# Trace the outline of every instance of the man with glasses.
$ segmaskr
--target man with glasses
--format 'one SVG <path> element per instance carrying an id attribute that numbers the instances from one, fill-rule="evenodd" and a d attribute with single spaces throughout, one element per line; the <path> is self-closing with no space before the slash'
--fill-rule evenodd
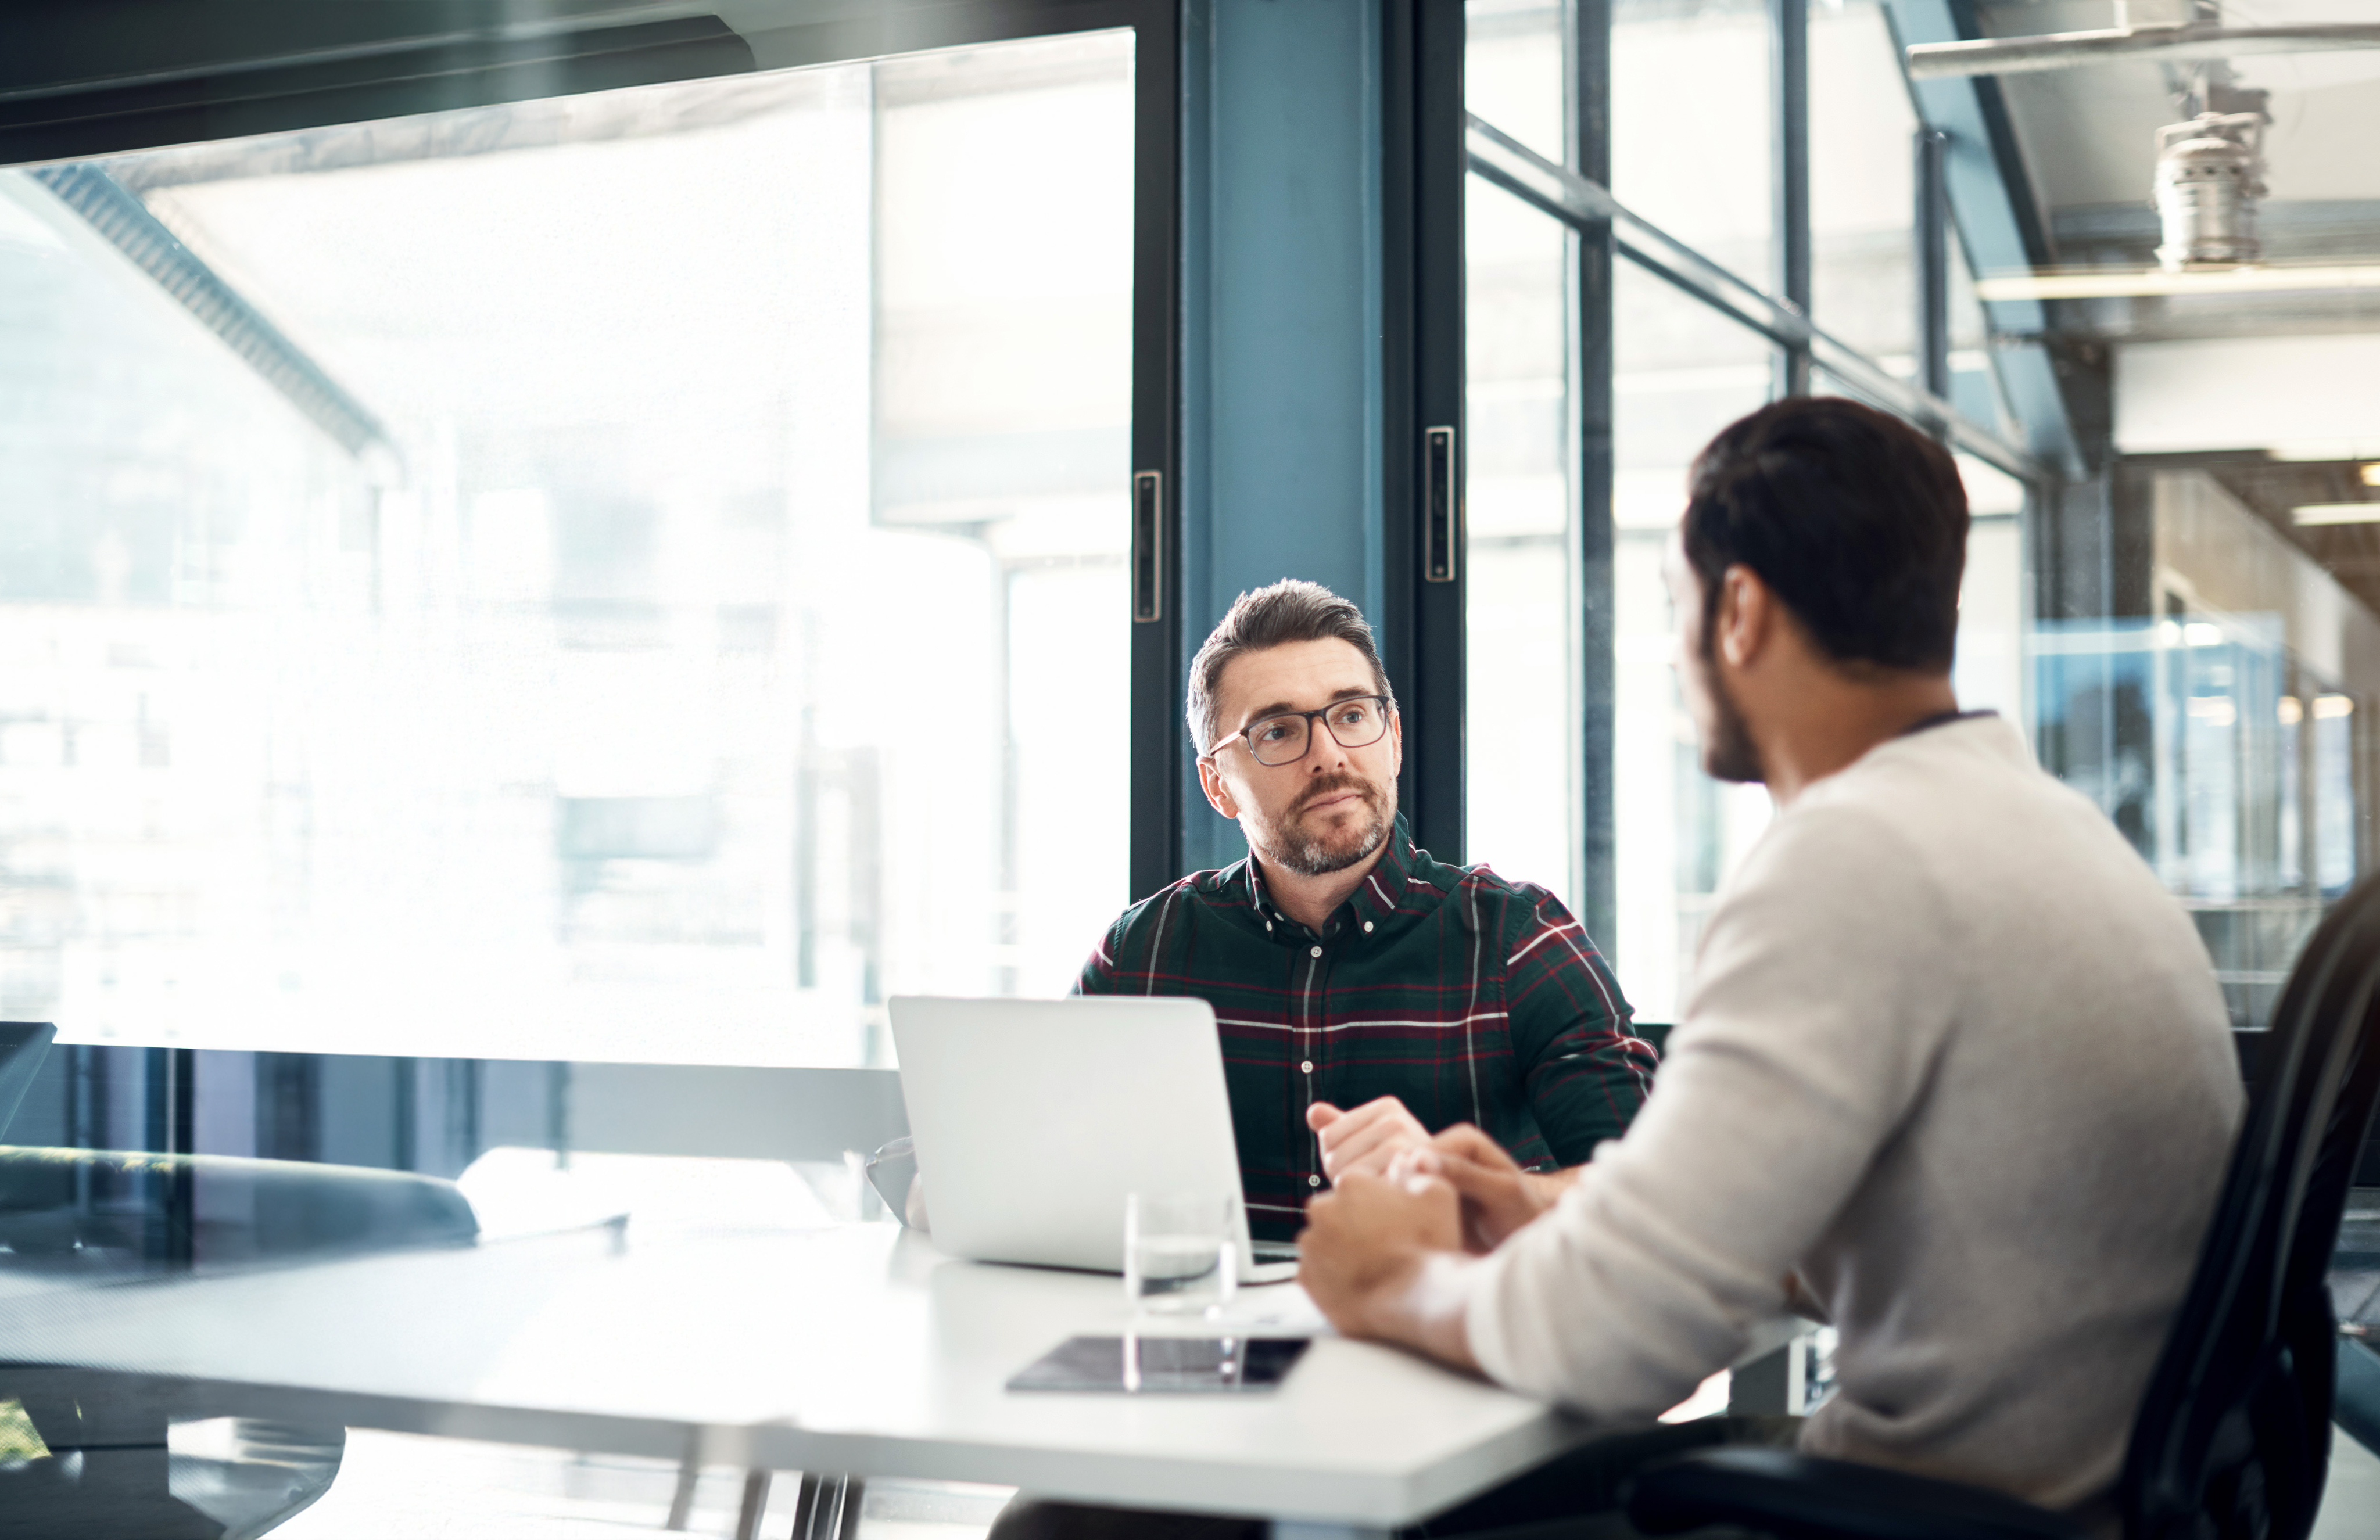
<path id="1" fill-rule="evenodd" d="M 1261 1240 L 1293 1236 L 1309 1197 L 1352 1171 L 1374 1172 L 1453 1123 L 1477 1126 L 1527 1170 L 1574 1166 L 1625 1129 L 1648 1091 L 1657 1055 L 1630 1031 L 1628 1004 L 1580 924 L 1544 888 L 1442 863 L 1415 846 L 1396 808 L 1402 730 L 1370 628 L 1354 604 L 1312 582 L 1283 581 L 1241 596 L 1191 663 L 1187 711 L 1202 787 L 1213 808 L 1241 824 L 1251 855 L 1226 869 L 1192 874 L 1124 913 L 1085 966 L 1080 992 L 1200 996 L 1213 1005 L 1220 1025 L 1252 1233 Z"/>

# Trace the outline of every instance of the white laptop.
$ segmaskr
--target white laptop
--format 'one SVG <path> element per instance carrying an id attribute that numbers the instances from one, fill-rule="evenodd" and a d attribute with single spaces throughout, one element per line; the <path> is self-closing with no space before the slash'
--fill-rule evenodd
<path id="1" fill-rule="evenodd" d="M 1122 1271 L 1125 1196 L 1132 1192 L 1241 1194 L 1242 1186 L 1218 1033 L 1210 1005 L 1196 999 L 1096 996 L 1051 1000 L 895 997 L 888 1003 L 906 1110 L 936 1248 L 966 1258 Z M 1239 1267 L 1243 1282 L 1269 1281 L 1293 1274 L 1293 1250 L 1275 1244 Z M 1244 1205 L 1240 1207 L 1240 1257 L 1250 1258 Z"/>

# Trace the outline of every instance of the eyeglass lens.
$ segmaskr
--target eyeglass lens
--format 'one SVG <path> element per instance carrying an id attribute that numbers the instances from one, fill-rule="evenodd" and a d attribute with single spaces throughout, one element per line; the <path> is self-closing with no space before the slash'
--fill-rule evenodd
<path id="1" fill-rule="evenodd" d="M 1245 731 L 1252 754 L 1260 765 L 1275 766 L 1292 763 L 1306 755 L 1312 717 L 1305 714 L 1287 714 L 1260 720 Z M 1319 715 L 1339 745 L 1350 748 L 1366 746 L 1379 740 L 1385 731 L 1386 714 L 1382 702 L 1373 697 L 1339 701 Z"/>

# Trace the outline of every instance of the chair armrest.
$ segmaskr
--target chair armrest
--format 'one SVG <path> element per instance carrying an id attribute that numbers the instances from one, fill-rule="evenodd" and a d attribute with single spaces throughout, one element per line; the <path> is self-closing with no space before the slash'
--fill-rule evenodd
<path id="1" fill-rule="evenodd" d="M 1637 1477 L 1629 1499 L 1630 1521 L 1647 1534 L 1674 1534 L 1715 1523 L 1735 1524 L 1789 1540 L 2083 1540 L 2084 1530 L 2065 1516 L 1992 1491 L 1862 1464 L 1755 1447 L 1732 1447 L 1698 1452 L 1654 1468 Z"/>
<path id="2" fill-rule="evenodd" d="M 2369 1450 L 2380 1450 L 2380 1356 L 2374 1352 L 2370 1338 L 2351 1339 L 2342 1335 L 2338 1346 L 2334 1403 L 2334 1423 Z"/>

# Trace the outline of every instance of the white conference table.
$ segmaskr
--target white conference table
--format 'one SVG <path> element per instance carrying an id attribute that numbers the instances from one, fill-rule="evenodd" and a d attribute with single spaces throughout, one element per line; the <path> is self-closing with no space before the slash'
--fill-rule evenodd
<path id="1" fill-rule="evenodd" d="M 877 1223 L 808 1231 L 643 1239 L 605 1231 L 258 1271 L 0 1291 L 0 1359 L 140 1375 L 174 1418 L 240 1415 L 667 1458 L 686 1462 L 841 1476 L 899 1476 L 1002 1484 L 1073 1500 L 1269 1517 L 1281 1532 L 1376 1533 L 1424 1519 L 1592 1438 L 1596 1430 L 1548 1407 L 1396 1351 L 1332 1336 L 1294 1283 L 1244 1290 L 1221 1329 L 1318 1338 L 1277 1391 L 1196 1397 L 1009 1392 L 1007 1377 L 1072 1334 L 1121 1334 L 1131 1317 L 1113 1277 L 951 1260 L 914 1232 Z"/>

